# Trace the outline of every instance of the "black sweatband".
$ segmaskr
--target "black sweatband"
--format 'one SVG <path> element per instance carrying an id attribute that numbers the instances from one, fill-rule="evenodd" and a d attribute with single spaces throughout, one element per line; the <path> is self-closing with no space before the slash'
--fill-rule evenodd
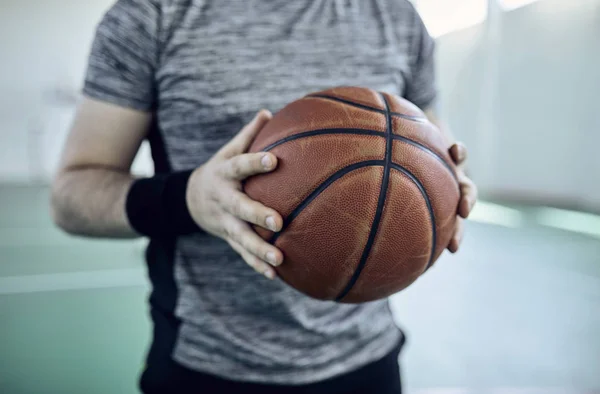
<path id="1" fill-rule="evenodd" d="M 165 237 L 191 234 L 201 231 L 200 227 L 195 223 L 188 210 L 186 200 L 187 184 L 193 170 L 156 175 L 150 178 L 144 178 L 134 181 L 129 190 L 126 201 L 126 213 L 130 224 L 137 233 L 151 237 Z"/>

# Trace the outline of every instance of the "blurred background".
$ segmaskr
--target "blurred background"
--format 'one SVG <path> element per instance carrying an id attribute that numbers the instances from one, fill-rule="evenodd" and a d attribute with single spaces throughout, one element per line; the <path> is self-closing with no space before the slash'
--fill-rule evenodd
<path id="1" fill-rule="evenodd" d="M 482 199 L 473 214 L 460 254 L 446 255 L 426 277 L 392 299 L 392 310 L 409 337 L 401 362 L 407 393 L 486 393 L 490 392 L 551 393 L 591 392 L 600 388 L 600 157 L 596 148 L 600 145 L 600 0 L 419 0 L 415 2 L 438 45 L 438 71 L 444 115 L 457 137 L 470 148 L 470 173 L 479 186 Z M 0 393 L 134 393 L 150 336 L 146 300 L 148 289 L 143 259 L 144 241 L 100 241 L 69 237 L 53 227 L 48 212 L 48 187 L 78 100 L 88 53 L 96 24 L 113 0 L 1 0 L 0 5 L 0 225 Z M 148 148 L 144 146 L 134 164 L 134 172 L 148 175 L 153 171 Z"/>

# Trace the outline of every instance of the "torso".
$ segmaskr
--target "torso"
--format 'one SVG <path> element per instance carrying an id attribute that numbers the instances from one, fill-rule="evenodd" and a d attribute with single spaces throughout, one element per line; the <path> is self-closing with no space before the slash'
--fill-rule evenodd
<path id="1" fill-rule="evenodd" d="M 205 0 L 173 0 L 163 5 L 161 26 L 161 47 L 156 75 L 157 97 L 157 123 L 171 170 L 193 169 L 207 160 L 263 107 L 275 112 L 291 101 L 311 92 L 341 85 L 364 86 L 402 96 L 412 57 L 416 14 L 408 1 L 350 0 Z M 173 354 L 174 359 L 187 367 L 235 379 L 289 383 L 303 383 L 330 377 L 382 357 L 396 345 L 401 335 L 394 326 L 386 300 L 359 305 L 344 305 L 310 299 L 278 281 L 271 282 L 255 273 L 222 241 L 207 235 L 195 235 L 178 239 L 175 250 L 174 269 L 177 287 L 176 314 L 181 322 Z"/>

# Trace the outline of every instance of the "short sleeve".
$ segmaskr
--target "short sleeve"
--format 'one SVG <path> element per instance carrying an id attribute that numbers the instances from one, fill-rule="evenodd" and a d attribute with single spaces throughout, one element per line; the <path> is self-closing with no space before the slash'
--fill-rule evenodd
<path id="1" fill-rule="evenodd" d="M 407 77 L 404 97 L 422 109 L 430 107 L 436 99 L 437 93 L 434 52 L 435 54 L 435 42 L 428 32 L 422 20 L 415 10 L 414 18 L 411 50 L 412 48 L 410 71 Z"/>
<path id="2" fill-rule="evenodd" d="M 158 28 L 159 8 L 154 2 L 146 0 L 118 0 L 106 13 L 97 27 L 96 32 L 88 62 L 83 92 L 86 96 L 118 105 L 142 111 L 152 111 L 155 106 L 155 80 L 154 76 L 158 55 Z"/>

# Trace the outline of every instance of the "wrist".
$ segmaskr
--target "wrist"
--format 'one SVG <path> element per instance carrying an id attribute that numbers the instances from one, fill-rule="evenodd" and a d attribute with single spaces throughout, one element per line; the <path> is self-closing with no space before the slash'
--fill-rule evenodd
<path id="1" fill-rule="evenodd" d="M 201 201 L 199 201 L 198 194 L 199 185 L 202 183 L 200 179 L 201 177 L 202 166 L 192 171 L 189 177 L 186 188 L 185 197 L 185 203 L 188 211 L 193 220 L 197 223 L 199 223 L 198 215 L 201 210 Z"/>
<path id="2" fill-rule="evenodd" d="M 191 171 L 181 171 L 168 174 L 159 174 L 150 178 L 139 179 L 133 182 L 128 193 L 126 203 L 126 211 L 130 224 L 138 233 L 152 237 L 175 236 L 191 234 L 201 231 L 188 210 L 187 195 L 188 183 L 192 173 Z"/>

